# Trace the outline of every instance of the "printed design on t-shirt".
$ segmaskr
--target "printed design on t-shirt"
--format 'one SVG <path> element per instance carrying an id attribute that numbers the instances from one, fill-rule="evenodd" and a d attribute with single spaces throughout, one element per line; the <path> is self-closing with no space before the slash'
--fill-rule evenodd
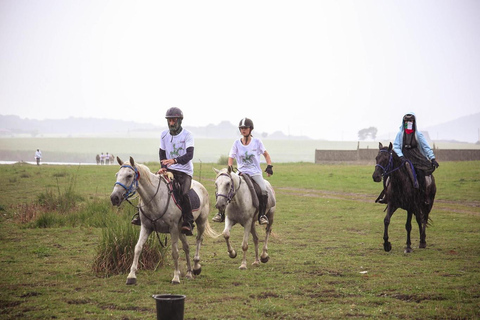
<path id="1" fill-rule="evenodd" d="M 254 156 L 254 154 L 248 154 L 248 151 L 245 151 L 245 155 L 241 156 L 241 159 L 242 157 L 244 163 L 247 165 L 249 165 L 253 163 L 253 159 L 252 159 Z"/>
<path id="2" fill-rule="evenodd" d="M 173 158 L 179 156 L 180 156 L 179 150 L 180 151 L 184 149 L 182 147 L 176 148 L 176 144 L 173 144 L 173 151 L 170 152 L 170 157 Z"/>

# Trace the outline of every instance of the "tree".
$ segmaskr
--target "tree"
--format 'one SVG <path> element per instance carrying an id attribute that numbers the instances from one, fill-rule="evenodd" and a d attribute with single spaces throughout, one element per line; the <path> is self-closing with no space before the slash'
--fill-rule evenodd
<path id="1" fill-rule="evenodd" d="M 368 138 L 369 136 L 371 139 L 375 139 L 376 138 L 377 130 L 378 132 L 377 128 L 373 127 L 369 127 L 369 128 L 362 129 L 358 132 L 358 136 L 359 140 L 364 140 Z"/>

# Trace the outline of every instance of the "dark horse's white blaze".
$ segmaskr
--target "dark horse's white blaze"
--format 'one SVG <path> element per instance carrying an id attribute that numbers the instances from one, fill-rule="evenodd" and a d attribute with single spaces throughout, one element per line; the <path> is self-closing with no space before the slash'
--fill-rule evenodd
<path id="1" fill-rule="evenodd" d="M 413 188 L 415 176 L 412 172 L 411 166 L 409 162 L 403 162 L 392 149 L 392 143 L 386 148 L 379 142 L 379 152 L 376 158 L 376 163 L 375 170 L 372 177 L 375 182 L 379 182 L 388 178 L 389 179 L 386 191 L 387 207 L 387 212 L 384 221 L 384 250 L 388 252 L 393 248 L 388 240 L 388 229 L 392 215 L 399 208 L 403 209 L 407 211 L 407 219 L 405 227 L 407 232 L 407 237 L 405 253 L 412 252 L 410 235 L 412 227 L 411 221 L 414 214 L 419 227 L 420 237 L 419 248 L 426 248 L 426 229 L 429 219 L 429 214 L 433 206 L 436 190 L 435 180 L 433 175 L 426 177 L 427 191 L 426 198 L 418 188 Z M 428 199 L 427 204 L 425 199 Z"/>
<path id="2" fill-rule="evenodd" d="M 117 174 L 117 179 L 111 195 L 111 201 L 113 205 L 118 206 L 128 197 L 128 193 L 136 191 L 140 197 L 140 211 L 141 227 L 139 238 L 135 247 L 134 258 L 127 280 L 127 284 L 135 284 L 139 257 L 144 244 L 149 236 L 155 229 L 162 233 L 170 233 L 171 237 L 172 254 L 175 269 L 172 283 L 176 284 L 180 283 L 180 270 L 178 260 L 179 256 L 178 249 L 178 239 L 182 242 L 186 258 L 187 269 L 186 278 L 192 279 L 196 275 L 200 274 L 201 270 L 200 259 L 200 250 L 203 234 L 215 238 L 219 236 L 210 226 L 208 221 L 209 207 L 209 196 L 205 187 L 195 180 L 192 181 L 192 187 L 200 197 L 200 209 L 193 212 L 195 221 L 197 227 L 196 248 L 194 259 L 194 266 L 192 271 L 189 253 L 189 247 L 186 236 L 180 232 L 181 224 L 181 211 L 174 202 L 169 200 L 170 195 L 168 189 L 166 178 L 150 172 L 146 166 L 135 163 L 131 156 L 129 163 L 123 163 L 117 156 L 117 160 L 121 167 Z"/>
<path id="3" fill-rule="evenodd" d="M 244 227 L 244 234 L 242 243 L 243 257 L 242 262 L 239 268 L 243 270 L 247 268 L 246 254 L 248 249 L 248 242 L 249 234 L 252 233 L 253 240 L 255 248 L 255 260 L 251 265 L 258 266 L 260 262 L 265 263 L 269 261 L 268 250 L 268 240 L 271 233 L 276 205 L 275 193 L 269 182 L 265 181 L 268 192 L 268 203 L 266 209 L 266 214 L 270 223 L 266 227 L 266 234 L 261 259 L 259 257 L 258 245 L 259 241 L 255 226 L 258 216 L 258 210 L 253 206 L 252 195 L 246 182 L 237 174 L 226 169 L 219 170 L 213 169 L 217 174 L 215 182 L 216 190 L 216 208 L 220 211 L 225 213 L 225 227 L 223 233 L 226 242 L 229 255 L 231 258 L 235 258 L 237 254 L 230 242 L 230 231 L 233 226 L 238 223 Z"/>

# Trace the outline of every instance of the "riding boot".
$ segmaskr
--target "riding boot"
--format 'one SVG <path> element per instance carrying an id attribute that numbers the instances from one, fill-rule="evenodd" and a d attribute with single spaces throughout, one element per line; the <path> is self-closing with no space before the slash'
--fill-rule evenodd
<path id="1" fill-rule="evenodd" d="M 224 212 L 219 211 L 212 219 L 213 222 L 224 222 L 225 218 L 225 216 Z"/>
<path id="2" fill-rule="evenodd" d="M 141 225 L 141 222 L 138 211 L 137 213 L 134 214 L 131 221 L 131 224 L 136 225 Z"/>
<path id="3" fill-rule="evenodd" d="M 266 207 L 268 202 L 268 194 L 265 194 L 260 197 L 259 206 L 259 216 L 258 220 L 260 225 L 268 225 L 269 223 L 269 221 L 266 215 L 265 216 L 266 211 Z"/>
<path id="4" fill-rule="evenodd" d="M 181 232 L 182 233 L 188 236 L 192 236 L 193 235 L 194 223 L 194 218 L 192 212 L 191 204 L 188 195 L 184 197 L 182 203 L 182 214 L 183 222 Z"/>
<path id="5" fill-rule="evenodd" d="M 383 189 L 375 201 L 375 203 L 387 204 L 385 203 L 387 203 L 385 195 L 385 189 Z"/>

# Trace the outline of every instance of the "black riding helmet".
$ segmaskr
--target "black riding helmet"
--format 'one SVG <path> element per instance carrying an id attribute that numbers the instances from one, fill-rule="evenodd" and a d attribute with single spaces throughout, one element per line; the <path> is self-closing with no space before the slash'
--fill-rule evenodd
<path id="1" fill-rule="evenodd" d="M 173 107 L 167 110 L 165 118 L 167 119 L 167 124 L 171 135 L 176 135 L 180 133 L 182 129 L 183 112 L 178 108 L 177 107 Z M 171 118 L 175 118 L 178 120 L 172 125 L 170 125 L 169 119 L 173 119 Z"/>
<path id="2" fill-rule="evenodd" d="M 240 122 L 238 127 L 240 128 L 238 129 L 245 128 L 250 128 L 252 130 L 254 129 L 254 125 L 252 120 L 248 118 L 243 118 Z"/>

